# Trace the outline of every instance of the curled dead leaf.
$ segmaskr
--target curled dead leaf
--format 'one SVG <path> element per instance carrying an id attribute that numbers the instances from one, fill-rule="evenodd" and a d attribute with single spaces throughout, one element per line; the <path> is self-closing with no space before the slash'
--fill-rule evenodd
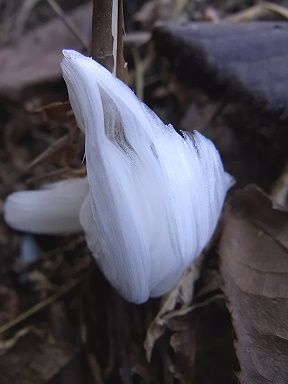
<path id="1" fill-rule="evenodd" d="M 153 349 L 155 343 L 165 331 L 167 327 L 168 319 L 175 316 L 187 309 L 191 303 L 193 296 L 194 288 L 194 284 L 199 275 L 202 258 L 200 257 L 190 267 L 184 274 L 182 278 L 173 290 L 163 297 L 160 308 L 156 316 L 149 326 L 144 344 L 144 347 L 146 351 L 146 358 L 150 362 Z M 175 309 L 180 302 L 180 308 Z"/>
<path id="2" fill-rule="evenodd" d="M 288 327 L 287 323 L 288 311 L 288 286 L 287 282 L 288 270 L 288 213 L 274 210 L 272 201 L 260 190 L 250 185 L 240 192 L 236 192 L 229 208 L 226 213 L 224 223 L 224 230 L 220 246 L 221 270 L 224 282 L 224 289 L 227 296 L 237 339 L 235 343 L 241 368 L 240 379 L 241 383 L 273 383 L 282 384 L 287 383 L 288 371 Z"/>
<path id="3" fill-rule="evenodd" d="M 23 383 L 36 384 L 43 384 L 47 383 L 66 366 L 77 353 L 77 348 L 70 344 L 55 339 L 47 330 L 39 329 L 32 329 L 28 332 L 18 333 L 17 337 L 5 354 L 2 354 L 0 361 L 0 380 L 1 384 Z"/>

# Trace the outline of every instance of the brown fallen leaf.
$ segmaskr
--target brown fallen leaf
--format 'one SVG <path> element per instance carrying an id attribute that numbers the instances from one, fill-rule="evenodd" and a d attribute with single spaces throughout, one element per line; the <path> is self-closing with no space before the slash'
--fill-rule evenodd
<path id="1" fill-rule="evenodd" d="M 170 339 L 170 344 L 174 352 L 173 363 L 173 369 L 174 377 L 182 384 L 198 383 L 205 384 L 213 383 L 214 384 L 236 384 L 237 380 L 234 370 L 237 370 L 233 349 L 228 311 L 225 307 L 223 298 L 218 295 L 203 303 L 194 306 L 189 313 L 173 317 L 169 320 L 168 325 L 172 335 Z"/>
<path id="2" fill-rule="evenodd" d="M 79 50 L 83 48 L 79 41 L 71 32 L 63 22 L 62 20 L 54 19 L 26 34 L 11 46 L 0 49 L 0 65 L 1 69 L 0 78 L 0 94 L 6 98 L 18 99 L 26 88 L 59 79 L 60 75 L 61 50 L 64 48 L 71 48 Z M 90 25 L 87 20 L 91 14 L 91 3 L 80 7 L 68 14 L 69 18 L 76 24 L 83 35 L 89 37 L 90 33 Z"/>
<path id="3" fill-rule="evenodd" d="M 0 380 L 1 384 L 12 384 L 16 383 L 27 384 L 46 384 L 68 364 L 77 353 L 77 348 L 70 344 L 55 339 L 49 332 L 42 329 L 31 329 L 29 333 L 25 332 L 19 335 L 15 343 L 11 343 L 12 347 L 4 353 L 2 352 L 0 362 Z"/>
<path id="4" fill-rule="evenodd" d="M 287 282 L 288 270 L 288 213 L 273 209 L 273 202 L 260 190 L 253 186 L 249 186 L 244 189 L 235 193 L 228 210 L 225 215 L 223 233 L 220 245 L 221 269 L 224 282 L 224 288 L 228 301 L 237 338 L 235 344 L 241 368 L 240 379 L 241 383 L 251 383 L 255 384 L 272 383 L 282 384 L 287 383 L 288 373 L 288 286 Z"/>
<path id="5" fill-rule="evenodd" d="M 163 297 L 160 308 L 156 316 L 151 323 L 147 332 L 144 346 L 146 353 L 147 360 L 150 361 L 155 342 L 160 338 L 167 328 L 168 319 L 172 317 L 177 316 L 178 312 L 182 313 L 191 303 L 193 296 L 194 284 L 199 275 L 200 267 L 202 258 L 199 258 L 184 274 L 182 278 L 173 290 Z M 180 304 L 180 308 L 176 308 L 177 304 Z"/>
<path id="6" fill-rule="evenodd" d="M 45 105 L 44 105 L 39 108 L 31 108 L 30 107 L 29 112 L 36 113 L 43 113 L 47 120 L 51 120 L 62 124 L 69 124 L 72 122 L 76 122 L 75 118 L 70 105 L 69 101 L 65 101 L 67 102 L 55 102 Z"/>

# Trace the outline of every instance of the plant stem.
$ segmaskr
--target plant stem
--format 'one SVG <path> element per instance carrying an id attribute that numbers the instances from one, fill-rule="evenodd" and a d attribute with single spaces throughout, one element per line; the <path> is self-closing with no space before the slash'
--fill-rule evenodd
<path id="1" fill-rule="evenodd" d="M 123 5 L 123 0 L 118 0 L 118 23 L 117 27 L 118 31 L 117 36 L 117 45 L 116 72 L 116 76 L 124 82 L 128 81 L 127 80 L 128 71 L 127 70 L 127 66 L 124 57 L 124 51 L 123 36 L 125 32 L 124 24 Z"/>
<path id="2" fill-rule="evenodd" d="M 91 55 L 96 60 L 123 81 L 125 81 L 127 76 L 127 72 L 123 55 L 123 33 L 124 29 L 123 14 L 123 0 L 93 0 L 92 32 Z"/>
<path id="3" fill-rule="evenodd" d="M 112 72 L 114 63 L 113 56 L 112 22 L 111 24 L 112 16 L 112 0 L 93 0 L 92 30 L 91 56 L 110 71 Z"/>

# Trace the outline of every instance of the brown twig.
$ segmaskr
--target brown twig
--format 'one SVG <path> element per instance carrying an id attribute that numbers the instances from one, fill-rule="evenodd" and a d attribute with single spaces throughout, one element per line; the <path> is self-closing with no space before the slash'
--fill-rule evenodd
<path id="1" fill-rule="evenodd" d="M 124 81 L 126 80 L 127 72 L 123 52 L 123 34 L 124 30 L 123 7 L 123 0 L 93 0 L 92 32 L 91 53 L 92 57 L 104 66 L 111 72 L 112 72 L 119 78 Z"/>
<path id="2" fill-rule="evenodd" d="M 93 0 L 92 30 L 91 56 L 110 71 L 112 72 L 114 64 L 113 55 L 112 23 L 112 0 Z"/>

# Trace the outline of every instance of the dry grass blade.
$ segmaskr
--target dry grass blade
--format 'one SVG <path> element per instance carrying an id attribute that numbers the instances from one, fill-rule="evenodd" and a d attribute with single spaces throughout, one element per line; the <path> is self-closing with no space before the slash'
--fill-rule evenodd
<path id="1" fill-rule="evenodd" d="M 272 3 L 273 2 L 262 2 L 260 3 L 255 5 L 251 7 L 232 15 L 227 16 L 225 19 L 229 21 L 238 22 L 245 22 L 265 18 L 273 13 L 275 13 L 279 15 L 284 18 L 288 18 L 288 9 L 285 7 L 281 5 Z"/>
<path id="2" fill-rule="evenodd" d="M 126 34 L 125 34 L 124 38 L 124 42 L 126 45 L 136 47 L 141 46 L 147 43 L 148 43 L 151 38 L 152 35 L 151 32 L 143 31 L 134 31 Z"/>
<path id="3" fill-rule="evenodd" d="M 67 134 L 57 140 L 49 147 L 45 150 L 30 163 L 27 168 L 30 169 L 37 165 L 38 165 L 48 160 L 64 148 L 69 144 L 69 135 Z"/>
<path id="4" fill-rule="evenodd" d="M 268 9 L 265 7 L 263 3 L 260 3 L 236 13 L 231 15 L 226 16 L 224 19 L 228 21 L 235 22 L 247 22 L 255 20 L 260 19 L 267 16 L 269 13 Z"/>
<path id="5" fill-rule="evenodd" d="M 14 319 L 1 326 L 0 327 L 0 335 L 4 333 L 25 320 L 32 316 L 52 303 L 70 291 L 82 282 L 82 277 L 80 278 L 75 280 L 67 284 L 65 284 L 61 287 L 59 288 L 58 292 L 52 295 L 35 305 L 24 312 Z"/>
<path id="6" fill-rule="evenodd" d="M 55 0 L 46 0 L 47 2 L 54 11 L 61 19 L 67 27 L 71 32 L 78 40 L 88 53 L 88 45 L 86 40 L 77 26 L 73 21 L 72 19 L 67 16 L 67 14 L 66 14 Z"/>
<path id="7" fill-rule="evenodd" d="M 154 57 L 154 53 L 153 50 L 149 49 L 149 45 L 143 56 L 141 56 L 140 51 L 141 45 L 137 46 L 138 45 L 134 45 L 136 46 L 131 48 L 131 52 L 133 57 L 135 69 L 134 71 L 135 73 L 135 90 L 136 94 L 140 100 L 144 100 L 144 86 L 145 88 L 144 80 L 145 74 L 147 70 L 151 67 Z"/>
<path id="8" fill-rule="evenodd" d="M 86 167 L 82 166 L 84 167 L 77 169 L 73 169 L 69 167 L 67 167 L 41 175 L 29 178 L 26 182 L 27 184 L 44 183 L 55 181 L 60 181 L 58 180 L 62 178 L 75 177 L 85 177 L 86 175 Z"/>
<path id="9" fill-rule="evenodd" d="M 288 17 L 288 8 L 285 7 L 281 5 L 275 4 L 271 2 L 264 2 L 263 5 L 264 8 L 268 10 L 278 14 L 283 17 L 287 19 Z"/>
<path id="10" fill-rule="evenodd" d="M 188 2 L 188 0 L 179 0 L 175 1 L 173 12 L 173 17 L 175 17 L 179 15 L 183 10 L 187 4 Z"/>
<path id="11" fill-rule="evenodd" d="M 3 340 L 0 341 L 0 353 L 2 353 L 10 349 L 16 345 L 19 339 L 28 334 L 31 330 L 31 328 L 29 327 L 25 327 L 15 332 L 11 338 Z"/>
<path id="12" fill-rule="evenodd" d="M 143 100 L 144 94 L 144 65 L 143 61 L 140 56 L 139 50 L 137 48 L 133 48 L 135 49 L 132 49 L 132 54 L 134 62 L 135 68 L 135 90 L 137 97 L 141 100 Z"/>
<path id="13" fill-rule="evenodd" d="M 20 10 L 15 23 L 14 35 L 14 39 L 20 37 L 31 14 L 31 13 L 38 3 L 42 1 L 43 0 L 27 0 L 23 2 Z"/>

